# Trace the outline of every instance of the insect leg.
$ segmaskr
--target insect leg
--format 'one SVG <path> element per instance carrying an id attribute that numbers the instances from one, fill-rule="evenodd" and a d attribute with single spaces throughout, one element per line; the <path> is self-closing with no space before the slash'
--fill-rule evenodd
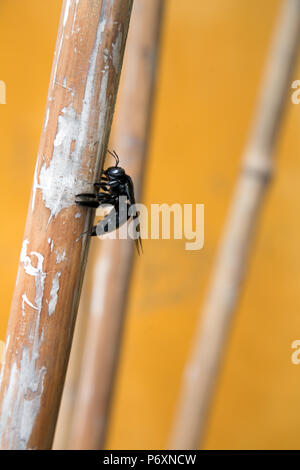
<path id="1" fill-rule="evenodd" d="M 100 204 L 100 205 L 105 204 L 113 205 L 115 204 L 115 200 L 107 193 L 99 193 L 97 198 Z"/>
<path id="2" fill-rule="evenodd" d="M 127 174 L 127 180 L 125 184 L 126 193 L 131 205 L 135 206 L 135 200 L 133 183 L 130 177 Z M 137 233 L 139 234 L 137 239 L 135 239 L 135 242 L 138 253 L 140 256 L 140 249 L 143 254 L 143 252 L 142 241 L 140 232 L 139 213 L 137 210 L 133 216 L 133 219 L 137 219 L 138 223 L 136 227 Z"/>
<path id="3" fill-rule="evenodd" d="M 97 196 L 97 195 L 93 193 L 79 193 L 81 194 L 77 194 L 75 195 L 76 199 L 77 197 L 81 197 L 96 198 Z"/>
<path id="4" fill-rule="evenodd" d="M 100 183 L 96 183 L 95 182 L 94 187 L 96 190 L 103 189 L 107 191 L 109 191 L 110 187 L 109 189 L 109 182 L 98 182 Z"/>
<path id="5" fill-rule="evenodd" d="M 97 198 L 97 195 L 93 193 L 80 193 L 82 194 L 77 194 L 76 197 L 75 203 L 78 205 L 88 207 L 97 208 L 99 205 L 99 203 L 96 198 Z"/>
<path id="6" fill-rule="evenodd" d="M 100 204 L 98 201 L 94 200 L 83 200 L 81 201 L 75 201 L 77 205 L 82 206 L 93 208 L 98 208 Z"/>

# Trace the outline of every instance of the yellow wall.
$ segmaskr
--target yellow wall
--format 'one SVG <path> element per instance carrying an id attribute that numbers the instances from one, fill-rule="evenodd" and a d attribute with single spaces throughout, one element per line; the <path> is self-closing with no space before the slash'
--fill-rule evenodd
<path id="1" fill-rule="evenodd" d="M 230 199 L 254 105 L 262 70 L 280 2 L 276 0 L 169 0 L 167 4 L 155 118 L 145 191 L 145 202 L 205 203 L 205 248 L 198 252 L 184 251 L 184 241 L 144 241 L 145 254 L 139 258 L 135 271 L 108 443 L 109 448 L 160 448 L 165 446 L 178 394 L 181 375 L 188 353 L 198 312 L 207 283 L 213 258 Z M 300 108 L 290 101 L 278 148 L 277 175 L 267 200 L 248 275 L 221 374 L 207 433 L 206 448 L 246 449 L 251 448 L 300 449 L 298 428 L 300 423 L 300 367 L 291 363 L 291 342 L 300 337 L 300 260 L 299 241 L 300 177 L 299 140 Z M 0 0 L 0 79 L 7 84 L 7 105 L 0 105 L 0 177 L 1 199 L 0 266 L 2 313 L 0 319 L 0 339 L 4 340 L 11 295 L 13 288 L 43 115 L 61 2 L 57 0 Z M 300 68 L 294 72 L 293 80 L 300 79 Z"/>

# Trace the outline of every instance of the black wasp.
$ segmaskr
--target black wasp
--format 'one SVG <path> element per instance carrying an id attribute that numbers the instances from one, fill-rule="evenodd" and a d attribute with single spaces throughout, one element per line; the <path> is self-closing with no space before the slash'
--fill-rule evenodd
<path id="1" fill-rule="evenodd" d="M 108 153 L 113 156 L 116 162 L 115 166 L 108 167 L 101 175 L 100 182 L 95 182 L 94 187 L 97 193 L 83 193 L 76 195 L 76 204 L 83 206 L 94 208 L 101 206 L 111 205 L 113 208 L 107 215 L 94 226 L 90 234 L 92 236 L 101 235 L 112 231 L 118 228 L 126 222 L 131 216 L 129 209 L 135 204 L 134 189 L 132 180 L 130 176 L 126 174 L 125 170 L 119 166 L 119 157 L 115 151 L 112 152 L 108 150 Z M 138 253 L 142 250 L 142 243 L 140 233 L 140 225 L 138 219 L 138 212 L 136 211 L 132 215 L 133 219 L 137 219 L 136 229 L 139 237 L 135 240 Z M 125 203 L 121 205 L 120 200 L 121 195 L 125 199 Z"/>

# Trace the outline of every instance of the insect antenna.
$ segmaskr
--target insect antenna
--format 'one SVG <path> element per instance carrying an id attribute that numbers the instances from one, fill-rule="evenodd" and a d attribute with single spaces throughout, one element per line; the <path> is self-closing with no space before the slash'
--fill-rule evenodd
<path id="1" fill-rule="evenodd" d="M 119 163 L 119 158 L 116 152 L 115 151 L 111 152 L 108 148 L 107 151 L 115 160 L 116 161 L 116 165 L 115 166 L 117 167 Z"/>

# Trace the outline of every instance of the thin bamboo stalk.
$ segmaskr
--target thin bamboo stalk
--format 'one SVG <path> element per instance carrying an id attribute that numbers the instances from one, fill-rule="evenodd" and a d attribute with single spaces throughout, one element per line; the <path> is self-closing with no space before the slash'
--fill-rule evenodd
<path id="1" fill-rule="evenodd" d="M 286 0 L 274 41 L 251 134 L 242 161 L 242 166 L 216 262 L 212 280 L 199 321 L 192 352 L 185 369 L 179 406 L 171 440 L 171 448 L 192 449 L 202 444 L 208 410 L 211 402 L 213 390 L 227 338 L 243 280 L 245 275 L 249 253 L 253 240 L 254 231 L 263 203 L 266 190 L 274 168 L 273 151 L 283 113 L 283 108 L 289 88 L 289 82 L 299 44 L 300 18 L 300 0 Z"/>
<path id="2" fill-rule="evenodd" d="M 4 362 L 1 372 L 0 401 L 0 435 L 1 449 L 49 449 L 51 445 L 63 386 L 87 254 L 89 237 L 80 238 L 81 234 L 91 226 L 94 212 L 74 205 L 75 194 L 93 190 L 93 184 L 101 172 L 103 159 L 109 135 L 125 45 L 132 4 L 132 0 L 64 0 L 50 82 L 45 119 L 38 154 L 32 194 L 28 212 L 23 245 L 8 326 Z"/>
<path id="3" fill-rule="evenodd" d="M 54 450 L 63 450 L 67 448 L 72 421 L 72 417 L 75 404 L 81 365 L 88 315 L 91 290 L 91 267 L 90 265 L 93 261 L 93 240 L 92 238 L 89 251 L 89 258 L 87 262 L 85 277 L 84 277 L 76 322 L 73 337 L 72 344 L 62 396 L 57 420 L 52 448 Z"/>
<path id="4" fill-rule="evenodd" d="M 95 245 L 94 285 L 92 294 L 80 383 L 75 406 L 70 439 L 70 449 L 98 449 L 103 447 L 106 434 L 109 412 L 123 326 L 134 248 L 132 240 L 117 240 L 106 239 Z M 164 0 L 139 0 L 134 4 L 118 101 L 116 120 L 111 147 L 116 149 L 120 157 L 120 163 L 133 178 L 137 202 L 140 196 L 146 156 L 148 146 L 159 42 L 162 11 Z M 100 276 L 105 277 L 105 288 L 100 291 L 98 285 Z"/>

